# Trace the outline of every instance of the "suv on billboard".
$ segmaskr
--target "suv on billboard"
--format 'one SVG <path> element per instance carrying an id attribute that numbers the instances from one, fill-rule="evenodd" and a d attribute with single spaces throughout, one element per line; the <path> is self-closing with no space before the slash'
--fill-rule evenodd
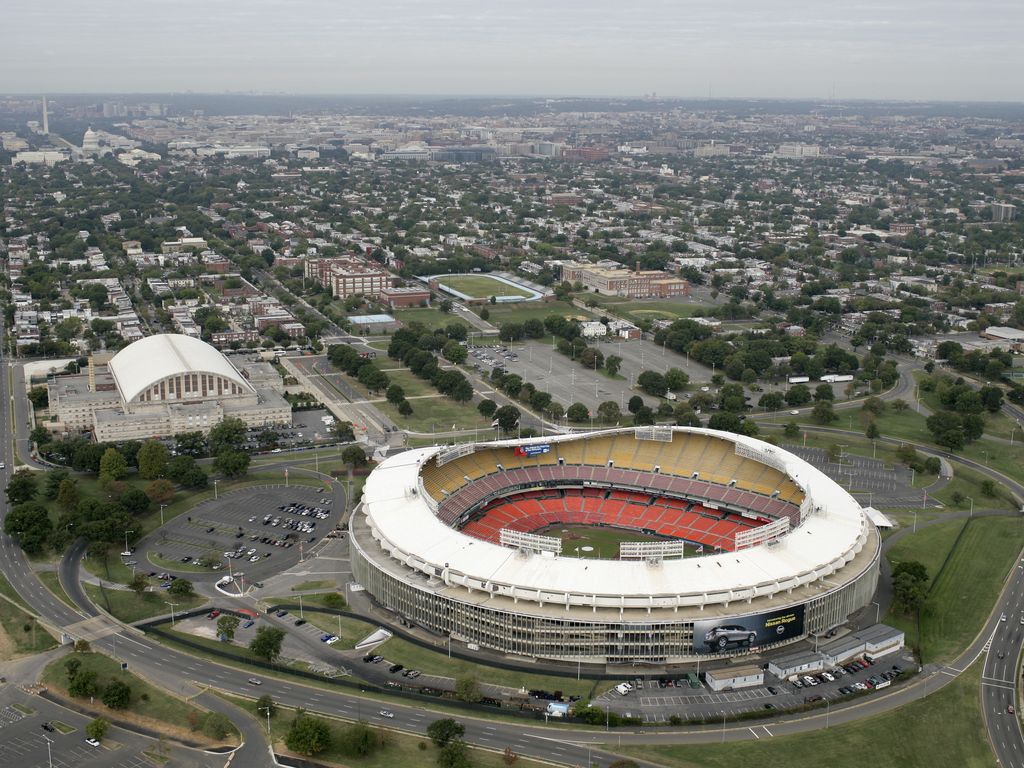
<path id="1" fill-rule="evenodd" d="M 716 647 L 720 650 L 724 650 L 730 645 L 753 644 L 757 636 L 755 632 L 739 625 L 726 625 L 712 628 L 705 634 L 704 643 L 711 647 Z"/>

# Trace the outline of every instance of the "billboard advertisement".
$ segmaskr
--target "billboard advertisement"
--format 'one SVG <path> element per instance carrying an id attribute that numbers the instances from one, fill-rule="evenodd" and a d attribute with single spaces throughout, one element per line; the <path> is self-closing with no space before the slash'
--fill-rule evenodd
<path id="1" fill-rule="evenodd" d="M 514 449 L 514 453 L 518 456 L 524 456 L 528 457 L 540 455 L 550 452 L 550 444 L 537 444 L 535 445 L 531 445 L 519 446 Z"/>
<path id="2" fill-rule="evenodd" d="M 771 612 L 754 614 L 735 618 L 726 618 L 715 620 L 702 620 L 694 622 L 694 651 L 699 654 L 718 653 L 725 653 L 796 638 L 804 634 L 804 605 Z"/>

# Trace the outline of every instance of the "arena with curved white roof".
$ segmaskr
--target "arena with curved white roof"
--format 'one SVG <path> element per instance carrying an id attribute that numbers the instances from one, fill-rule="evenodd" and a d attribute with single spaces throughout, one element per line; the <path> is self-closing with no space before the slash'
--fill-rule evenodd
<path id="1" fill-rule="evenodd" d="M 238 368 L 217 349 L 197 338 L 179 334 L 160 334 L 141 339 L 122 349 L 105 363 L 91 356 L 86 374 L 57 377 L 48 383 L 50 411 L 56 422 L 47 426 L 59 432 L 92 431 L 99 442 L 114 442 L 170 435 L 190 431 L 207 431 L 226 417 L 238 417 L 251 427 L 291 424 L 291 406 L 263 375 L 257 387 L 249 370 Z"/>
<path id="2" fill-rule="evenodd" d="M 747 653 L 793 641 L 837 626 L 870 601 L 878 579 L 880 538 L 857 502 L 835 482 L 796 455 L 762 441 L 729 433 L 682 427 L 642 427 L 564 436 L 415 449 L 388 458 L 371 473 L 350 526 L 355 578 L 379 604 L 434 632 L 498 652 L 540 658 L 615 663 L 680 661 L 699 655 Z M 567 536 L 589 526 L 627 534 L 616 552 L 584 558 Z"/>

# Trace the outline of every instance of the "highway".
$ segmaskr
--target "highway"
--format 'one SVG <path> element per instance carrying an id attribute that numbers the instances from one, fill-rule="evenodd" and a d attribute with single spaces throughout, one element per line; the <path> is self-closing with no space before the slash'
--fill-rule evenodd
<path id="1" fill-rule="evenodd" d="M 973 643 L 952 665 L 928 669 L 913 681 L 885 693 L 809 716 L 789 717 L 717 727 L 664 729 L 638 732 L 563 729 L 462 716 L 468 743 L 502 752 L 507 745 L 520 754 L 569 765 L 609 765 L 617 758 L 600 745 L 652 743 L 704 743 L 771 738 L 785 734 L 805 732 L 883 712 L 930 694 L 953 679 L 981 654 L 986 654 L 984 710 L 993 746 L 1003 766 L 1024 766 L 1024 743 L 1017 718 L 1002 713 L 1013 699 L 1014 664 L 1020 650 L 1024 628 L 1019 623 L 1024 570 L 1016 567 L 988 623 Z M 436 715 L 416 704 L 387 703 L 267 677 L 259 687 L 247 683 L 253 672 L 235 669 L 169 649 L 101 615 L 89 602 L 77 579 L 80 546 L 70 550 L 60 570 L 61 582 L 79 609 L 73 610 L 47 590 L 36 577 L 17 545 L 4 533 L 0 537 L 0 569 L 44 621 L 75 636 L 91 635 L 93 646 L 129 664 L 129 668 L 173 692 L 187 696 L 207 687 L 245 696 L 271 695 L 280 705 L 305 707 L 311 712 L 356 719 L 421 735 Z M 265 743 L 252 743 L 258 728 L 236 710 L 225 709 L 248 737 L 241 766 L 273 765 Z M 13 467 L 11 410 L 7 409 L 0 417 L 0 432 L 4 437 L 1 454 L 8 467 Z M 1023 499 L 1024 486 L 980 465 L 955 457 L 1007 485 Z M 11 401 L 10 382 L 5 358 L 0 383 L 0 396 Z M 378 715 L 381 708 L 395 713 L 394 720 Z M 0 515 L 7 515 L 6 501 L 0 498 Z M 1009 618 L 1002 623 L 999 616 L 1005 612 Z"/>

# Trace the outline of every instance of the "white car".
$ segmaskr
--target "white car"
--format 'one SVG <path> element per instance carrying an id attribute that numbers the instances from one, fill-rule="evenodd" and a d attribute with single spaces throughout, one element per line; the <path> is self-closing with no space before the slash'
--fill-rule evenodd
<path id="1" fill-rule="evenodd" d="M 249 562 L 253 563 L 257 562 L 262 558 L 258 555 L 254 555 L 254 556 L 249 557 Z"/>
<path id="2" fill-rule="evenodd" d="M 387 710 L 380 710 L 378 714 L 383 717 L 393 719 L 395 714 Z"/>
<path id="3" fill-rule="evenodd" d="M 339 641 L 339 639 L 337 636 L 333 636 L 331 637 L 325 641 L 327 645 L 332 645 Z"/>
<path id="4" fill-rule="evenodd" d="M 790 411 L 791 416 L 792 415 L 799 415 L 799 410 L 794 410 L 796 409 Z"/>
<path id="5" fill-rule="evenodd" d="M 100 742 L 93 738 L 89 737 L 85 739 L 86 743 L 94 747 L 100 747 Z"/>

